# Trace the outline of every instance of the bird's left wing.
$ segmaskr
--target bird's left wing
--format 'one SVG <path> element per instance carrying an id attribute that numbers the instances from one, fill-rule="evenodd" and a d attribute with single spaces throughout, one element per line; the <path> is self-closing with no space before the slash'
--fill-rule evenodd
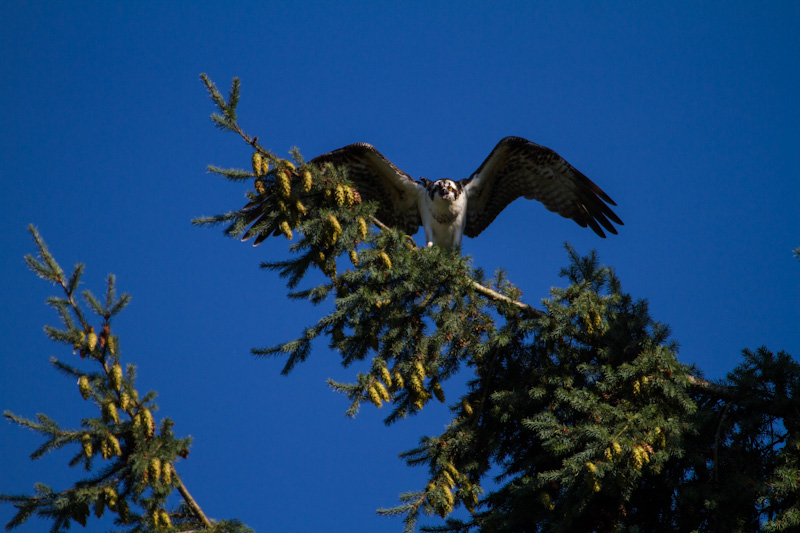
<path id="1" fill-rule="evenodd" d="M 509 203 L 520 197 L 539 200 L 549 210 L 571 219 L 583 227 L 589 226 L 601 237 L 606 237 L 603 228 L 613 234 L 618 234 L 612 223 L 623 225 L 621 221 L 608 205 L 617 205 L 604 191 L 555 152 L 549 149 L 518 137 L 503 138 L 471 177 L 461 181 L 467 193 L 467 218 L 464 234 L 472 238 L 481 233 Z"/>
<path id="2" fill-rule="evenodd" d="M 379 207 L 376 216 L 384 224 L 398 228 L 410 235 L 414 235 L 421 223 L 418 205 L 424 187 L 404 172 L 399 169 L 370 144 L 364 143 L 355 143 L 316 157 L 309 162 L 320 167 L 330 163 L 334 166 L 346 169 L 348 177 L 364 201 L 378 201 Z"/>

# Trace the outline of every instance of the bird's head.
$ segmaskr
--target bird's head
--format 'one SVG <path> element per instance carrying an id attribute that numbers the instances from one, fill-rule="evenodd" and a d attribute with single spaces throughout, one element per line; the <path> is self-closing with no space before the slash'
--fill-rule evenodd
<path id="1" fill-rule="evenodd" d="M 434 182 L 428 180 L 424 180 L 429 195 L 432 200 L 441 199 L 449 202 L 453 202 L 459 197 L 463 190 L 462 184 L 449 179 L 441 179 Z"/>

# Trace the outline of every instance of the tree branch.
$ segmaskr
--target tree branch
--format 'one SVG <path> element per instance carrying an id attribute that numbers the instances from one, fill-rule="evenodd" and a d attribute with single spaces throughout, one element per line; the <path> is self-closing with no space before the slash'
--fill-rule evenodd
<path id="1" fill-rule="evenodd" d="M 177 481 L 177 489 L 189 507 L 206 528 L 211 528 L 212 526 L 210 521 L 196 502 L 191 495 L 180 477 L 176 475 Z"/>
<path id="2" fill-rule="evenodd" d="M 493 299 L 503 301 L 511 304 L 517 307 L 526 313 L 538 318 L 544 316 L 544 312 L 534 308 L 527 304 L 510 298 L 473 280 L 472 284 L 475 289 L 483 295 Z"/>

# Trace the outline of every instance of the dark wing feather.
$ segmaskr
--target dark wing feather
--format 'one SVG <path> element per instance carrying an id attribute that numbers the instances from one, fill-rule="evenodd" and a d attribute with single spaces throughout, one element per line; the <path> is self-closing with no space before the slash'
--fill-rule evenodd
<path id="1" fill-rule="evenodd" d="M 314 158 L 309 162 L 322 167 L 328 163 L 347 169 L 347 175 L 364 201 L 378 201 L 379 206 L 376 216 L 384 224 L 398 228 L 410 235 L 414 234 L 422 223 L 417 205 L 423 189 L 421 184 L 399 169 L 372 146 L 366 143 L 355 143 Z"/>
<path id="2" fill-rule="evenodd" d="M 622 225 L 621 221 L 608 205 L 616 205 L 614 201 L 594 183 L 552 150 L 518 137 L 507 137 L 502 139 L 479 168 L 469 178 L 461 181 L 468 195 L 467 219 L 464 234 L 474 238 L 483 231 L 509 203 L 520 197 L 539 200 L 549 210 L 571 219 L 583 227 L 589 226 L 601 237 L 606 237 L 603 228 L 610 233 L 618 234 L 611 222 Z"/>

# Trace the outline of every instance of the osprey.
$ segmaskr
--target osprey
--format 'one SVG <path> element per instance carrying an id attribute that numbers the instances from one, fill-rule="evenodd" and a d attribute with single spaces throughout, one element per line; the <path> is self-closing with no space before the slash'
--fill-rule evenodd
<path id="1" fill-rule="evenodd" d="M 506 206 L 519 197 L 538 200 L 549 210 L 571 219 L 583 227 L 590 226 L 599 237 L 606 238 L 603 228 L 613 234 L 618 234 L 612 223 L 624 224 L 609 206 L 616 204 L 606 193 L 554 151 L 519 137 L 506 137 L 500 141 L 486 159 L 470 177 L 459 181 L 444 179 L 433 181 L 423 178 L 418 181 L 399 169 L 371 145 L 364 143 L 352 144 L 312 159 L 310 163 L 322 166 L 328 163 L 345 168 L 348 176 L 363 199 L 378 201 L 379 207 L 375 216 L 385 224 L 396 227 L 412 236 L 422 224 L 427 245 L 453 249 L 459 247 L 463 236 L 476 237 L 489 225 Z"/>

